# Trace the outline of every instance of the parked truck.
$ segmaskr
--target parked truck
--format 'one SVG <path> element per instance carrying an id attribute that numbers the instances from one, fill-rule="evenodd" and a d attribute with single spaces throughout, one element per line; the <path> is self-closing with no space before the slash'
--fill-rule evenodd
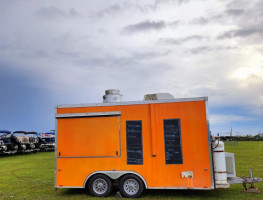
<path id="1" fill-rule="evenodd" d="M 45 141 L 41 139 L 43 138 L 39 137 L 37 132 L 31 131 L 30 132 L 26 132 L 25 136 L 28 137 L 29 141 L 29 145 L 28 146 L 30 150 L 31 148 L 32 152 L 37 152 L 41 150 L 41 145 L 46 143 L 45 142 Z"/>
<path id="2" fill-rule="evenodd" d="M 26 136 L 27 131 L 14 131 L 11 135 L 12 140 L 17 146 L 18 144 L 18 148 L 17 153 L 28 153 L 32 152 L 32 148 L 31 148 L 29 140 L 29 136 Z"/>
<path id="3" fill-rule="evenodd" d="M 17 142 L 14 136 L 13 136 L 11 131 L 5 130 L 0 130 L 0 154 L 13 154 L 17 153 L 17 152 L 19 148 L 19 142 Z"/>
<path id="4" fill-rule="evenodd" d="M 133 198 L 139 197 L 145 189 L 187 189 L 210 190 L 218 188 L 229 188 L 233 180 L 240 183 L 245 182 L 235 177 L 234 154 L 228 154 L 229 159 L 225 159 L 224 144 L 217 139 L 212 139 L 209 127 L 209 120 L 207 110 L 207 97 L 176 99 L 167 94 L 154 94 L 146 95 L 143 101 L 121 102 L 122 96 L 118 90 L 106 90 L 103 103 L 68 105 L 57 105 L 56 110 L 56 140 L 55 163 L 55 188 L 86 188 L 93 196 L 104 197 L 111 193 L 113 186 L 117 184 L 122 196 Z M 257 182 L 262 179 L 246 179 L 247 183 Z"/>
<path id="5" fill-rule="evenodd" d="M 8 140 L 5 139 L 7 135 L 11 133 L 10 131 L 4 130 L 0 130 L 0 155 L 3 154 L 5 154 L 6 153 L 8 148 L 7 145 L 6 141 Z"/>
<path id="6" fill-rule="evenodd" d="M 55 132 L 51 131 L 53 132 L 47 132 L 40 136 L 40 137 L 43 142 L 40 146 L 42 152 L 43 151 L 54 151 L 55 149 Z"/>
<path id="7" fill-rule="evenodd" d="M 10 134 L 10 131 L 2 130 L 0 130 L 0 155 L 3 154 L 5 154 L 7 152 L 8 146 L 7 148 L 7 143 L 5 143 L 6 139 L 5 140 L 6 136 L 6 135 Z"/>

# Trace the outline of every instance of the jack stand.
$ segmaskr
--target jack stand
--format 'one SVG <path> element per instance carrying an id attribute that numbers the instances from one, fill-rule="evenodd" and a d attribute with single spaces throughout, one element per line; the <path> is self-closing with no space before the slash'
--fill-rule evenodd
<path id="1" fill-rule="evenodd" d="M 250 168 L 250 179 L 253 181 L 249 182 L 251 185 L 252 186 L 247 188 L 246 185 L 248 183 L 246 179 L 244 179 L 243 185 L 245 189 L 244 192 L 249 193 L 260 193 L 260 190 L 258 188 L 254 187 L 254 182 L 255 182 L 252 172 L 253 168 Z"/>
<path id="2" fill-rule="evenodd" d="M 254 187 L 249 187 L 243 191 L 246 193 L 260 193 L 260 190 L 258 188 Z"/>

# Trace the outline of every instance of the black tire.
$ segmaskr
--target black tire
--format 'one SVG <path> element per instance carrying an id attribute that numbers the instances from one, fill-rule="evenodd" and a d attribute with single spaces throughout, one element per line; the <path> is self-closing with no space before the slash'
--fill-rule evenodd
<path id="1" fill-rule="evenodd" d="M 105 175 L 101 174 L 97 175 L 95 175 L 90 178 L 88 185 L 88 189 L 91 195 L 97 197 L 106 197 L 111 193 L 112 189 L 112 183 L 110 179 L 110 178 Z"/>
<path id="2" fill-rule="evenodd" d="M 144 184 L 142 180 L 137 176 L 132 174 L 128 174 L 130 175 L 124 175 L 121 179 L 119 185 L 119 189 L 122 196 L 129 198 L 137 198 L 141 196 L 144 190 Z"/>

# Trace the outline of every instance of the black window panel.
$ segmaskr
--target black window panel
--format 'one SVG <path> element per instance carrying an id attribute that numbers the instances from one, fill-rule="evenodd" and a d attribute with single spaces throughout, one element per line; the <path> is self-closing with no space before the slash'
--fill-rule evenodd
<path id="1" fill-rule="evenodd" d="M 180 119 L 164 119 L 164 130 L 165 150 L 165 154 L 166 164 L 183 164 L 182 150 L 181 139 L 181 132 Z"/>
<path id="2" fill-rule="evenodd" d="M 143 158 L 142 139 L 142 121 L 126 121 L 126 132 L 127 150 L 127 164 L 132 165 L 139 165 L 143 164 Z"/>

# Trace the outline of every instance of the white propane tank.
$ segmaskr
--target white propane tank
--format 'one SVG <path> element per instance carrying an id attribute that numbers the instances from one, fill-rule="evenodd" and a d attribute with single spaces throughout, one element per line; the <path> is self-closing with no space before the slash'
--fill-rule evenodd
<path id="1" fill-rule="evenodd" d="M 226 163 L 225 160 L 224 144 L 222 141 L 216 140 L 212 143 L 213 153 L 214 172 L 215 178 L 215 188 L 229 188 L 230 186 L 230 185 L 227 181 Z"/>
<path id="2" fill-rule="evenodd" d="M 116 89 L 107 89 L 109 90 L 105 90 L 105 95 L 103 97 L 103 103 L 119 102 L 123 101 L 122 100 L 122 95 L 120 94 L 120 90 Z"/>

